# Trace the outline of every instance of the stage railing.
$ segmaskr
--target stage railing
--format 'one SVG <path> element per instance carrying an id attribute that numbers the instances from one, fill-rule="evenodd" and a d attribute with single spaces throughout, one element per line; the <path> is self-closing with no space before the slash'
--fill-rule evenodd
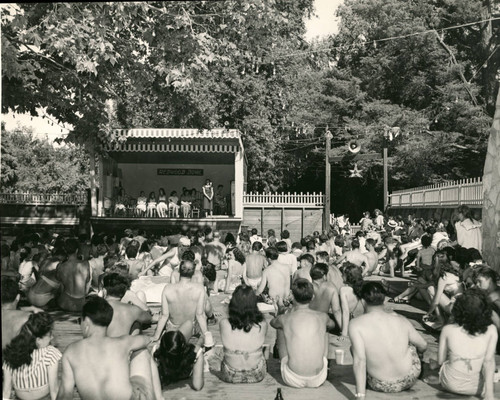
<path id="1" fill-rule="evenodd" d="M 428 186 L 395 191 L 389 195 L 389 205 L 393 207 L 421 207 L 440 206 L 449 207 L 462 205 L 482 205 L 483 201 L 483 185 L 481 177 L 466 179 Z"/>
<path id="2" fill-rule="evenodd" d="M 257 193 L 251 192 L 249 193 L 244 193 L 243 204 L 244 207 L 266 207 L 270 206 L 285 207 L 324 207 L 324 195 L 321 193 L 289 193 Z"/>
<path id="3" fill-rule="evenodd" d="M 20 193 L 0 193 L 0 204 L 36 205 L 86 205 L 88 202 L 87 193 L 71 194 L 55 194 L 33 193 Z"/>

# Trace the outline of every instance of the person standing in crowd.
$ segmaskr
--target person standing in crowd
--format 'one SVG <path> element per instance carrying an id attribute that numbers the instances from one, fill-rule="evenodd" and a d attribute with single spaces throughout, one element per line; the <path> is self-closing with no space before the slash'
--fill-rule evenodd
<path id="1" fill-rule="evenodd" d="M 455 223 L 455 227 L 457 234 L 457 243 L 464 248 L 474 248 L 481 252 L 482 250 L 482 224 L 473 218 L 470 208 L 465 205 L 461 205 L 457 210 L 458 216 L 458 222 Z"/>
<path id="2" fill-rule="evenodd" d="M 165 218 L 167 215 L 168 211 L 167 198 L 165 190 L 161 188 L 160 187 L 158 197 L 157 212 L 159 217 Z"/>
<path id="3" fill-rule="evenodd" d="M 221 183 L 219 186 L 218 184 L 217 190 L 214 197 L 215 207 L 215 214 L 218 215 L 227 215 L 226 199 L 223 191 L 224 187 Z"/>
<path id="4" fill-rule="evenodd" d="M 375 217 L 373 223 L 373 224 L 378 231 L 379 229 L 379 231 L 384 229 L 385 222 L 384 221 L 384 217 L 382 213 L 379 209 L 375 209 L 374 212 Z"/>
<path id="5" fill-rule="evenodd" d="M 365 211 L 363 214 L 363 216 L 359 223 L 360 223 L 360 229 L 365 232 L 369 231 L 371 227 L 373 224 L 369 211 Z"/>
<path id="6" fill-rule="evenodd" d="M 290 277 L 293 276 L 297 270 L 298 266 L 298 262 L 296 257 L 292 254 L 289 253 L 289 249 L 285 241 L 281 241 L 276 244 L 276 248 L 280 254 L 278 258 L 278 262 L 284 265 L 288 265 Z"/>
<path id="7" fill-rule="evenodd" d="M 267 367 L 263 351 L 268 326 L 257 306 L 257 297 L 251 287 L 244 285 L 240 285 L 235 289 L 228 307 L 228 318 L 220 321 L 221 338 L 224 350 L 224 355 L 221 365 L 221 380 L 230 383 L 254 383 L 262 381 L 266 377 Z"/>
<path id="8" fill-rule="evenodd" d="M 252 251 L 246 258 L 244 267 L 243 278 L 244 282 L 249 286 L 255 291 L 257 290 L 261 282 L 262 278 L 263 271 L 267 265 L 267 261 L 265 256 L 261 254 L 263 247 L 262 243 L 255 241 L 252 246 Z"/>
<path id="9" fill-rule="evenodd" d="M 362 287 L 359 294 L 367 313 L 352 320 L 349 325 L 349 336 L 352 344 L 353 360 L 353 368 L 356 384 L 356 397 L 364 398 L 367 384 L 372 390 L 381 392 L 394 393 L 409 389 L 416 383 L 421 371 L 421 363 L 418 353 L 423 354 L 427 347 L 427 343 L 407 319 L 393 312 L 387 312 L 384 308 L 385 290 L 379 282 L 367 282 Z M 390 340 L 381 340 L 381 338 L 390 338 Z"/>
<path id="10" fill-rule="evenodd" d="M 438 362 L 441 367 L 439 374 L 439 380 L 442 387 L 449 392 L 465 395 L 482 396 L 483 399 L 494 400 L 495 349 L 497 345 L 498 335 L 496 327 L 492 324 L 491 315 L 491 308 L 484 292 L 477 289 L 470 289 L 456 299 L 452 312 L 454 317 L 454 323 L 444 326 L 439 339 Z"/>
<path id="11" fill-rule="evenodd" d="M 292 247 L 292 242 L 290 238 L 290 232 L 287 230 L 283 230 L 281 233 L 281 241 L 284 241 L 287 245 L 288 252 L 290 252 Z"/>
<path id="12" fill-rule="evenodd" d="M 213 214 L 213 202 L 214 192 L 211 180 L 207 179 L 204 186 L 202 187 L 203 197 L 203 207 L 205 215 L 206 216 L 212 216 Z"/>
<path id="13" fill-rule="evenodd" d="M 261 238 L 258 234 L 258 230 L 256 228 L 252 228 L 251 233 L 251 235 L 249 239 L 251 245 L 256 241 L 262 242 L 262 236 Z"/>

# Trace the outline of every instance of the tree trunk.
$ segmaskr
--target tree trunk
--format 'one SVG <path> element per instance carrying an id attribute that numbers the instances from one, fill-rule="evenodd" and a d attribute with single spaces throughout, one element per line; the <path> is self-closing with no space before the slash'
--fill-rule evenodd
<path id="1" fill-rule="evenodd" d="M 482 253 L 484 261 L 498 272 L 500 272 L 500 90 L 497 95 L 496 110 L 489 138 L 488 147 L 483 176 L 483 188 L 484 198 L 482 218 L 483 238 L 483 246 Z"/>

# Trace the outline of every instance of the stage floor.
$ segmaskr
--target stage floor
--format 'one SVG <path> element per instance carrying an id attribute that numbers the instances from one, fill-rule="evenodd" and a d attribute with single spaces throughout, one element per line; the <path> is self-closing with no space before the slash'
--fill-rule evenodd
<path id="1" fill-rule="evenodd" d="M 169 230 L 176 234 L 182 226 L 187 226 L 192 229 L 197 229 L 201 227 L 210 226 L 213 230 L 236 233 L 239 232 L 243 218 L 237 218 L 233 216 L 214 216 L 205 218 L 162 218 L 154 217 L 148 218 L 144 217 L 91 217 L 90 222 L 94 232 L 107 231 L 112 231 L 119 233 L 128 228 L 132 229 L 136 228 L 145 229 L 148 234 L 161 231 Z"/>

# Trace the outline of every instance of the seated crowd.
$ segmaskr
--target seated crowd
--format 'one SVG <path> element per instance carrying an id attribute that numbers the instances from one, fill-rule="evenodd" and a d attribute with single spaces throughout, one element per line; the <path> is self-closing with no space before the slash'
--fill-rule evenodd
<path id="1" fill-rule="evenodd" d="M 195 391 L 203 388 L 214 340 L 209 327 L 217 323 L 212 304 L 213 296 L 222 292 L 230 295 L 227 318 L 218 320 L 223 351 L 218 377 L 226 383 L 254 383 L 262 381 L 267 373 L 266 336 L 270 325 L 277 333 L 272 356 L 279 358 L 283 383 L 294 388 L 319 387 L 327 380 L 330 334 L 336 336 L 339 349 L 350 344 L 357 398 L 365 398 L 367 386 L 375 391 L 394 393 L 411 388 L 422 375 L 422 359 L 428 343 L 404 316 L 385 308 L 386 302 L 401 303 L 419 296 L 430 305 L 423 322 L 436 332 L 441 330 L 437 360 L 431 360 L 431 367 L 440 366 L 439 381 L 443 390 L 494 399 L 493 386 L 498 330 L 500 326 L 500 291 L 496 272 L 482 262 L 478 249 L 457 244 L 453 225 L 432 222 L 386 219 L 377 211 L 373 222 L 366 213 L 360 230 L 353 236 L 347 223 L 341 227 L 334 223 L 324 234 L 316 232 L 293 244 L 288 231 L 281 232 L 279 241 L 273 230 L 268 231 L 266 241 L 255 230 L 238 234 L 214 232 L 208 227 L 193 232 L 187 226 L 175 234 L 147 235 L 145 231 L 127 229 L 121 239 L 112 234 L 96 234 L 90 239 L 31 233 L 17 237 L 10 245 L 2 241 L 2 312 L 3 398 L 11 398 L 13 390 L 19 399 L 72 399 L 75 386 L 83 399 L 161 399 L 170 384 L 186 380 Z M 63 353 L 51 344 L 54 321 L 51 313 L 54 309 L 79 314 L 83 339 L 70 344 Z M 148 305 L 148 293 L 134 289 L 134 282 L 154 278 L 162 282 L 161 311 L 153 315 Z M 374 274 L 393 276 L 398 269 L 402 275 L 413 273 L 408 289 L 393 298 L 387 297 L 391 287 L 387 280 L 377 281 L 366 278 Z M 266 320 L 257 303 L 273 304 L 275 308 L 274 318 Z M 143 329 L 156 325 L 153 336 L 143 335 Z M 462 209 L 459 214 L 461 221 L 468 211 Z M 343 352 L 335 360 L 342 364 Z"/>

